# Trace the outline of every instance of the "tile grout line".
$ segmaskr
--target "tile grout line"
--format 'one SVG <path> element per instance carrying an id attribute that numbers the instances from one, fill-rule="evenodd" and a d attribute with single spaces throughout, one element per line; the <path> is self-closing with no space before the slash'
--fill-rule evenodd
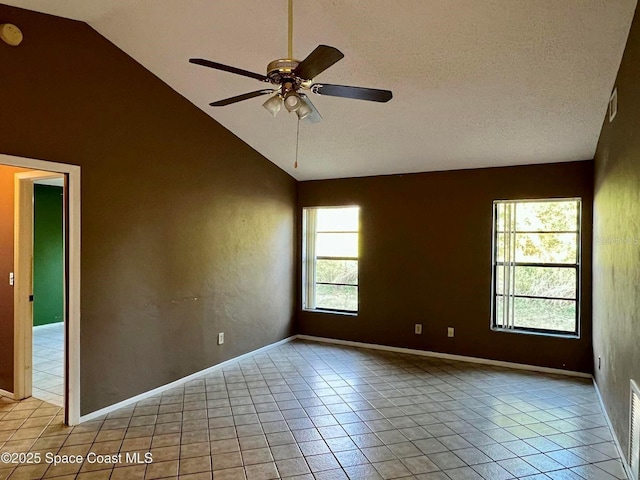
<path id="1" fill-rule="evenodd" d="M 264 436 L 271 460 L 267 463 L 280 472 L 274 453 L 278 445 L 295 445 L 307 467 L 311 473 L 323 458 L 332 458 L 339 472 L 350 474 L 356 471 L 342 463 L 332 441 L 334 436 L 358 442 L 350 449 L 361 453 L 368 447 L 355 438 L 358 434 L 354 427 L 359 424 L 389 452 L 389 461 L 373 456 L 364 464 L 372 476 L 379 468 L 400 468 L 406 464 L 393 447 L 401 440 L 389 432 L 409 435 L 405 431 L 412 422 L 428 436 L 401 436 L 414 447 L 421 438 L 442 445 L 449 457 L 420 449 L 419 458 L 437 455 L 438 461 L 458 458 L 457 475 L 478 473 L 501 468 L 500 459 L 492 459 L 481 469 L 459 455 L 466 439 L 479 452 L 483 452 L 481 435 L 485 435 L 491 445 L 514 450 L 510 468 L 516 468 L 516 459 L 537 471 L 536 463 L 553 451 L 570 453 L 575 448 L 581 462 L 561 470 L 584 476 L 596 471 L 610 478 L 598 465 L 611 471 L 620 460 L 601 406 L 595 405 L 594 385 L 547 375 L 532 375 L 400 353 L 344 348 L 301 341 L 247 358 L 176 387 L 123 409 L 113 419 L 126 418 L 126 427 L 118 450 L 123 451 L 127 433 L 136 426 L 146 426 L 146 415 L 156 416 L 150 433 L 131 430 L 135 438 L 149 438 L 151 450 L 154 437 L 160 434 L 158 421 L 164 397 L 171 406 L 179 398 L 181 417 L 177 462 L 179 467 L 187 421 L 189 431 L 205 432 L 211 446 L 215 426 L 208 421 L 218 417 L 233 425 L 238 454 L 256 449 L 250 443 L 243 447 L 239 439 L 258 434 Z M 327 453 L 310 452 L 306 455 L 299 449 L 307 442 L 294 433 L 309 428 L 317 432 Z M 69 434 L 82 433 L 88 428 L 96 433 L 87 449 L 93 445 L 111 415 L 107 415 L 94 425 L 84 424 L 68 430 Z M 571 443 L 565 446 L 553 443 L 559 450 L 544 450 L 539 442 L 562 436 Z M 216 417 L 211 409 L 226 403 L 229 412 Z M 0 420 L 20 402 L 4 410 L 0 401 Z M 210 472 L 214 472 L 213 451 L 209 448 Z M 241 460 L 242 470 L 256 474 L 258 466 L 247 471 Z M 277 432 L 289 432 L 291 443 Z M 282 419 L 272 416 L 259 413 L 278 412 Z M 516 450 L 528 443 L 529 452 Z M 444 462 L 437 472 L 449 471 Z M 349 412 L 355 416 L 340 417 L 341 413 Z M 198 441 L 192 437 L 186 446 Z M 198 419 L 200 410 L 206 421 Z"/>

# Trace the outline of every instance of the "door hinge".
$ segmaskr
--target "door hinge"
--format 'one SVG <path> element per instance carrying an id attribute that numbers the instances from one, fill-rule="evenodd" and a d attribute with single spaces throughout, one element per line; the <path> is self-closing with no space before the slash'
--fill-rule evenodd
<path id="1" fill-rule="evenodd" d="M 34 297 L 33 295 L 29 295 L 29 302 L 33 302 L 34 301 Z"/>

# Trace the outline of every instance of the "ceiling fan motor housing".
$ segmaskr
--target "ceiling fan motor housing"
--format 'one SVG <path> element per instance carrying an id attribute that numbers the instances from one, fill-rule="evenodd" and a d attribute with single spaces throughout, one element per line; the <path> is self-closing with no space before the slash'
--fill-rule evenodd
<path id="1" fill-rule="evenodd" d="M 294 71 L 300 62 L 294 59 L 279 59 L 271 62 L 267 67 L 267 76 L 271 82 L 277 85 L 280 85 L 285 82 L 290 82 L 295 84 L 295 88 L 299 87 L 303 80 L 295 75 Z"/>

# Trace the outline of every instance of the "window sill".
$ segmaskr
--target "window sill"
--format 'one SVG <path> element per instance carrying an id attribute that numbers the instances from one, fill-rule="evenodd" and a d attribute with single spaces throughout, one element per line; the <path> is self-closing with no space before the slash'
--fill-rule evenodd
<path id="1" fill-rule="evenodd" d="M 315 309 L 309 309 L 303 308 L 302 310 L 305 312 L 313 313 L 328 314 L 346 316 L 358 317 L 358 312 L 345 311 L 337 310 Z"/>
<path id="2" fill-rule="evenodd" d="M 491 331 L 500 333 L 521 334 L 537 336 L 558 338 L 571 340 L 580 339 L 580 334 L 556 332 L 558 333 L 550 332 L 545 332 L 529 330 L 519 329 L 511 329 L 491 327 Z"/>

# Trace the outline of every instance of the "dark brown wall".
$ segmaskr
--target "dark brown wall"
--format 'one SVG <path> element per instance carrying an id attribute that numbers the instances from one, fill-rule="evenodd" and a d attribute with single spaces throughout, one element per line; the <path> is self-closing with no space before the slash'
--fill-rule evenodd
<path id="1" fill-rule="evenodd" d="M 618 114 L 612 123 L 605 119 L 596 153 L 595 165 L 594 244 L 594 332 L 593 336 L 594 356 L 602 358 L 602 368 L 595 371 L 595 377 L 618 439 L 624 452 L 628 451 L 630 378 L 640 383 L 640 139 L 638 135 L 640 127 L 640 20 L 636 12 L 616 82 L 618 93 Z"/>
<path id="2" fill-rule="evenodd" d="M 0 333 L 0 389 L 13 392 L 13 365 L 14 337 L 13 338 L 14 309 L 13 287 L 9 285 L 9 273 L 15 271 L 13 266 L 14 254 L 14 185 L 15 173 L 25 170 L 17 168 L 0 165 Z"/>
<path id="3" fill-rule="evenodd" d="M 81 332 L 81 413 L 88 413 L 293 334 L 296 182 L 82 22 L 75 22 L 0 5 L 0 20 L 17 24 L 24 31 L 24 44 L 14 49 L 0 42 L 0 106 L 0 153 L 80 165 L 82 169 Z M 216 333 L 225 331 L 225 345 L 216 346 Z"/>
<path id="4" fill-rule="evenodd" d="M 591 265 L 590 260 L 593 163 L 589 161 L 560 164 L 484 169 L 306 182 L 299 183 L 299 216 L 303 206 L 360 205 L 360 310 L 357 317 L 298 311 L 299 333 L 341 339 L 478 357 L 586 372 L 592 371 L 591 342 Z M 557 338 L 537 335 L 494 332 L 490 330 L 492 215 L 492 200 L 539 198 L 549 197 L 583 197 L 583 227 L 582 322 L 580 339 Z M 423 335 L 414 335 L 414 323 L 423 323 Z M 447 338 L 447 326 L 455 327 L 455 338 Z"/>

